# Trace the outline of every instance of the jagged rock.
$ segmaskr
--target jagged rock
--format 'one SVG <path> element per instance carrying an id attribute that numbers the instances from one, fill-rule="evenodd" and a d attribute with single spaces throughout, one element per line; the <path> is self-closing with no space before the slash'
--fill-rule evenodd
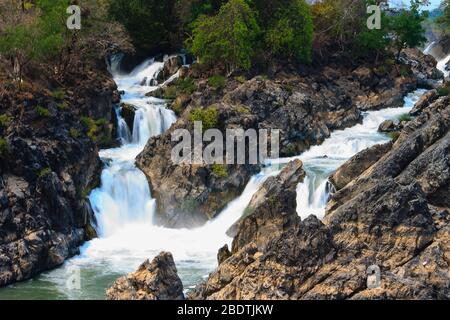
<path id="1" fill-rule="evenodd" d="M 47 90 L 49 83 L 40 78 L 30 86 L 24 87 L 22 93 L 12 90 L 0 81 L 0 103 L 3 113 L 7 114 L 10 120 L 2 126 L 2 135 L 6 140 L 8 147 L 8 153 L 0 156 L 0 287 L 19 281 L 24 281 L 33 277 L 42 272 L 61 265 L 65 260 L 79 253 L 79 245 L 95 236 L 92 225 L 95 220 L 90 204 L 85 198 L 87 193 L 98 185 L 101 172 L 102 164 L 98 156 L 98 146 L 112 145 L 112 122 L 114 112 L 113 103 L 118 94 L 116 85 L 110 75 L 98 65 L 93 66 L 84 61 L 82 66 L 74 68 L 67 76 L 64 88 L 60 88 L 60 97 L 56 98 L 54 92 Z M 98 144 L 93 142 L 81 120 L 81 116 L 87 116 L 94 120 L 101 120 L 106 124 L 98 125 Z M 44 116 L 36 111 L 38 105 L 49 112 Z"/>
<path id="2" fill-rule="evenodd" d="M 121 115 L 122 117 L 125 121 L 131 133 L 132 131 L 133 133 L 134 121 L 135 117 L 136 107 L 133 106 L 129 104 L 123 103 L 121 105 Z"/>
<path id="3" fill-rule="evenodd" d="M 178 276 L 177 271 L 172 255 L 166 252 L 162 252 L 150 263 L 148 259 L 139 267 L 137 271 L 129 274 L 116 280 L 112 286 L 106 292 L 106 296 L 108 300 L 183 300 L 184 298 L 182 282 Z"/>
<path id="4" fill-rule="evenodd" d="M 290 227 L 298 218 L 296 211 L 296 188 L 299 183 L 303 181 L 305 174 L 300 160 L 296 160 L 289 163 L 277 177 L 269 177 L 255 194 L 249 204 L 243 217 L 239 220 L 228 234 L 233 236 L 232 253 L 235 253 L 250 243 L 255 243 L 260 251 L 274 238 L 281 234 L 285 229 Z"/>
<path id="5" fill-rule="evenodd" d="M 160 83 L 161 83 L 167 80 L 173 75 L 182 67 L 183 63 L 182 58 L 179 56 L 172 56 L 165 59 L 164 64 L 162 71 L 158 74 L 157 79 Z"/>
<path id="6" fill-rule="evenodd" d="M 229 250 L 228 245 L 225 245 L 225 246 L 220 249 L 219 249 L 217 257 L 218 263 L 219 265 L 223 263 L 225 261 L 231 256 L 231 252 Z"/>
<path id="7" fill-rule="evenodd" d="M 396 131 L 396 127 L 395 123 L 391 120 L 384 120 L 380 125 L 378 131 L 386 133 L 387 132 L 391 132 Z"/>
<path id="8" fill-rule="evenodd" d="M 438 97 L 437 90 L 433 89 L 435 90 L 430 90 L 424 94 L 414 106 L 412 110 L 410 111 L 410 115 L 415 116 L 421 113 L 421 111 L 431 103 Z"/>
<path id="9" fill-rule="evenodd" d="M 244 243 L 210 275 L 208 279 L 189 295 L 193 299 L 450 299 L 448 280 L 450 246 L 449 201 L 450 167 L 448 161 L 450 146 L 450 97 L 442 97 L 422 108 L 418 116 L 402 129 L 401 137 L 393 144 L 376 146 L 357 155 L 337 170 L 339 177 L 344 177 L 339 190 L 333 195 L 322 223 L 312 216 L 302 222 L 298 216 L 264 246 L 257 246 L 257 236 Z M 378 288 L 367 288 L 368 268 L 375 264 L 381 269 L 381 282 Z M 280 215 L 261 215 L 265 220 L 258 222 L 262 226 L 276 223 Z M 280 206 L 286 212 L 284 197 L 276 197 L 274 207 Z M 362 159 L 362 165 L 357 165 L 356 159 Z M 295 203 L 291 207 L 291 211 L 295 209 Z"/>
<path id="10" fill-rule="evenodd" d="M 376 145 L 370 148 L 364 150 L 357 154 L 351 158 L 336 171 L 330 178 L 330 180 L 337 190 L 339 190 L 343 188 L 352 181 L 358 177 L 375 163 L 383 156 L 392 148 L 392 143 L 388 143 L 386 144 Z"/>

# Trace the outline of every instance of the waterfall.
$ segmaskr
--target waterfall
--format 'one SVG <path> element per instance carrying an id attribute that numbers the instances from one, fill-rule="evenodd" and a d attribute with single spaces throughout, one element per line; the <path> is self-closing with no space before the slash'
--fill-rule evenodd
<path id="1" fill-rule="evenodd" d="M 146 60 L 127 76 L 118 74 L 120 57 L 111 57 L 110 69 L 119 88 L 125 92 L 123 102 L 133 105 L 136 109 L 132 135 L 125 121 L 120 114 L 120 107 L 115 108 L 118 122 L 118 137 L 122 143 L 121 147 L 100 151 L 100 156 L 105 164 L 101 177 L 101 187 L 93 191 L 90 196 L 90 201 L 95 214 L 98 226 L 98 233 L 100 237 L 110 237 L 130 225 L 152 225 L 155 211 L 155 200 L 151 198 L 150 188 L 146 177 L 134 164 L 135 158 L 144 148 L 149 138 L 162 133 L 170 127 L 176 120 L 174 113 L 166 108 L 164 101 L 145 96 L 145 93 L 154 89 L 149 85 L 162 67 L 162 63 L 155 63 L 153 59 Z"/>

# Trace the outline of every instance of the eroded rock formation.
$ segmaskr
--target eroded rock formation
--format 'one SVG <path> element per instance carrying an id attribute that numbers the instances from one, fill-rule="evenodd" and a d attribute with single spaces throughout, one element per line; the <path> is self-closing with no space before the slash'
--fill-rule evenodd
<path id="1" fill-rule="evenodd" d="M 171 254 L 166 252 L 162 252 L 150 262 L 147 260 L 134 272 L 115 281 L 111 288 L 107 289 L 106 296 L 108 300 L 180 300 L 184 299 L 183 288 L 181 281 L 177 274 L 177 270 L 173 258 Z"/>

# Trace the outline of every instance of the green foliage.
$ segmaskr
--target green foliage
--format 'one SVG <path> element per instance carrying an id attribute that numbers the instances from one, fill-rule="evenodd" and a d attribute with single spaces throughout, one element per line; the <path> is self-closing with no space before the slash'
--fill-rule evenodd
<path id="1" fill-rule="evenodd" d="M 355 37 L 359 32 L 364 31 L 366 20 L 366 5 L 365 1 L 357 0 L 324 0 L 322 1 L 316 1 L 312 6 L 312 10 L 315 33 L 315 44 L 321 51 L 334 50 L 332 51 L 343 50 L 350 50 L 354 48 L 353 44 L 357 38 Z"/>
<path id="2" fill-rule="evenodd" d="M 69 132 L 70 136 L 74 139 L 76 139 L 80 136 L 80 132 L 75 128 L 70 128 Z"/>
<path id="3" fill-rule="evenodd" d="M 88 137 L 93 141 L 96 141 L 99 129 L 97 123 L 96 125 L 96 121 L 91 118 L 84 116 L 81 119 L 81 121 L 84 127 L 86 128 Z"/>
<path id="4" fill-rule="evenodd" d="M 36 18 L 32 19 L 26 19 L 17 24 L 7 25 L 0 39 L 0 53 L 7 56 L 14 58 L 18 65 L 18 73 L 16 76 L 20 77 L 24 66 L 31 61 L 43 62 L 53 57 L 60 51 L 64 44 L 64 35 L 67 30 L 65 24 L 66 14 L 66 10 L 69 4 L 69 0 L 36 0 L 36 7 L 38 14 Z"/>
<path id="5" fill-rule="evenodd" d="M 66 102 L 62 102 L 57 104 L 57 108 L 61 110 L 64 110 L 68 108 L 68 104 Z"/>
<path id="6" fill-rule="evenodd" d="M 389 19 L 384 11 L 381 11 L 381 29 L 369 29 L 365 24 L 366 21 L 362 21 L 361 32 L 358 34 L 355 42 L 356 46 L 355 50 L 357 50 L 359 54 L 367 56 L 367 55 L 384 53 L 388 47 L 390 43 L 389 30 L 388 26 L 389 24 Z M 376 0 L 366 0 L 366 6 L 376 4 Z M 370 16 L 367 14 L 366 19 Z"/>
<path id="7" fill-rule="evenodd" d="M 59 100 L 63 100 L 65 96 L 65 91 L 61 88 L 59 88 L 57 89 L 53 91 L 52 90 L 51 96 L 56 99 Z"/>
<path id="8" fill-rule="evenodd" d="M 189 77 L 187 77 L 183 79 L 178 79 L 176 82 L 177 94 L 182 93 L 190 95 L 191 94 L 196 90 L 196 86 L 193 78 Z"/>
<path id="9" fill-rule="evenodd" d="M 0 157 L 3 157 L 7 155 L 9 151 L 9 147 L 7 141 L 2 137 L 0 137 Z"/>
<path id="10" fill-rule="evenodd" d="M 0 115 L 0 127 L 7 127 L 8 123 L 9 125 L 10 120 L 11 120 L 9 116 L 5 114 L 1 114 L 3 115 Z"/>
<path id="11" fill-rule="evenodd" d="M 438 95 L 442 97 L 443 96 L 445 96 L 450 95 L 450 88 L 446 86 L 441 86 L 443 87 L 439 87 L 437 90 Z"/>
<path id="12" fill-rule="evenodd" d="M 400 116 L 399 116 L 398 120 L 401 122 L 407 122 L 411 121 L 412 118 L 411 117 L 409 114 L 404 114 Z"/>
<path id="13" fill-rule="evenodd" d="M 396 131 L 388 133 L 389 137 L 391 138 L 393 142 L 396 142 L 398 139 L 400 135 L 400 133 L 401 132 Z"/>
<path id="14" fill-rule="evenodd" d="M 216 90 L 222 89 L 224 87 L 226 83 L 226 79 L 224 76 L 218 75 L 213 75 L 215 76 L 211 76 L 208 80 L 208 85 L 212 87 Z"/>
<path id="15" fill-rule="evenodd" d="M 173 49 L 173 41 L 177 34 L 178 20 L 175 13 L 175 6 L 176 0 L 109 0 L 108 14 L 112 19 L 119 22 L 125 27 L 129 34 L 135 47 L 141 52 L 145 53 L 150 52 L 163 51 Z"/>
<path id="16" fill-rule="evenodd" d="M 240 105 L 238 106 L 237 107 L 237 111 L 241 114 L 250 114 L 251 112 L 251 110 L 247 107 L 244 105 Z"/>
<path id="17" fill-rule="evenodd" d="M 411 75 L 412 73 L 412 71 L 409 66 L 405 65 L 401 65 L 399 68 L 399 74 L 403 77 L 407 77 Z"/>
<path id="18" fill-rule="evenodd" d="M 42 169 L 38 172 L 38 177 L 42 178 L 43 177 L 47 176 L 47 175 L 51 174 L 52 171 L 51 168 L 47 167 Z"/>
<path id="19" fill-rule="evenodd" d="M 188 43 L 192 52 L 198 57 L 200 62 L 204 64 L 210 65 L 219 61 L 223 62 L 226 66 L 228 72 L 232 72 L 237 69 L 248 70 L 251 66 L 251 62 L 254 52 L 254 45 L 259 32 L 259 27 L 253 12 L 244 0 L 231 0 L 222 6 L 219 12 L 216 16 L 210 17 L 204 15 L 200 16 L 194 24 L 192 43 Z"/>
<path id="20" fill-rule="evenodd" d="M 401 51 L 405 48 L 410 47 L 410 48 L 422 45 L 426 42 L 425 31 L 422 25 L 423 22 L 426 18 L 426 13 L 420 11 L 420 6 L 423 2 L 419 0 L 411 0 L 410 9 L 402 9 L 398 14 L 394 15 L 390 18 L 389 28 L 393 38 L 393 43 L 397 50 L 397 60 L 400 56 Z"/>
<path id="21" fill-rule="evenodd" d="M 228 174 L 226 166 L 222 164 L 213 164 L 211 167 L 212 171 L 217 177 L 224 178 L 228 177 Z"/>
<path id="22" fill-rule="evenodd" d="M 39 105 L 37 107 L 36 105 L 36 110 L 37 114 L 41 117 L 49 117 L 50 115 L 50 111 L 46 108 Z"/>
<path id="23" fill-rule="evenodd" d="M 177 95 L 177 90 L 176 86 L 172 85 L 173 86 L 169 86 L 164 90 L 163 97 L 164 99 L 171 100 L 175 99 Z"/>
<path id="24" fill-rule="evenodd" d="M 246 80 L 245 76 L 239 75 L 241 76 L 237 76 L 236 75 L 235 80 L 242 84 L 246 82 L 247 78 Z"/>
<path id="25" fill-rule="evenodd" d="M 275 23 L 267 30 L 265 38 L 267 46 L 272 53 L 283 57 L 295 57 L 300 61 L 309 64 L 312 60 L 313 22 L 310 7 L 304 0 L 293 0 L 290 4 L 279 9 L 275 14 L 277 18 Z"/>
<path id="26" fill-rule="evenodd" d="M 450 35 L 450 0 L 444 0 L 442 3 L 442 4 L 444 8 L 443 15 L 437 19 L 437 23 L 441 26 L 445 34 Z"/>
<path id="27" fill-rule="evenodd" d="M 202 125 L 203 131 L 214 128 L 217 128 L 219 120 L 219 113 L 216 107 L 212 106 L 209 107 L 203 110 L 199 108 L 192 110 L 189 118 L 191 122 L 195 122 L 198 121 L 202 122 Z"/>

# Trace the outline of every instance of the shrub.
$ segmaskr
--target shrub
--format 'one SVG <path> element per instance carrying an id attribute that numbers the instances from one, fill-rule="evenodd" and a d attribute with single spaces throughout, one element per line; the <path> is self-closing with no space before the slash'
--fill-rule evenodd
<path id="1" fill-rule="evenodd" d="M 244 105 L 240 105 L 237 107 L 237 111 L 241 114 L 250 114 L 251 112 L 249 108 Z"/>
<path id="2" fill-rule="evenodd" d="M 212 17 L 202 16 L 194 23 L 193 35 L 192 42 L 187 44 L 192 52 L 199 58 L 199 62 L 209 65 L 220 61 L 224 63 L 228 72 L 231 73 L 237 69 L 248 70 L 251 66 L 251 60 L 254 54 L 254 45 L 259 32 L 259 28 L 253 12 L 244 0 L 231 0 L 222 6 L 218 14 Z"/>
<path id="3" fill-rule="evenodd" d="M 216 90 L 220 89 L 224 87 L 226 82 L 226 78 L 224 76 L 218 75 L 214 75 L 208 79 L 208 84 Z"/>
<path id="4" fill-rule="evenodd" d="M 411 121 L 412 118 L 411 117 L 409 114 L 404 114 L 402 115 L 398 118 L 400 122 L 404 122 L 403 121 L 407 122 Z"/>
<path id="5" fill-rule="evenodd" d="M 41 117 L 49 117 L 50 115 L 50 111 L 47 109 L 43 107 L 38 105 L 36 108 L 37 114 Z"/>
<path id="6" fill-rule="evenodd" d="M 41 169 L 38 173 L 38 177 L 40 177 L 41 178 L 46 176 L 50 174 L 53 171 L 48 167 Z"/>
<path id="7" fill-rule="evenodd" d="M 203 131 L 205 131 L 209 129 L 216 128 L 218 124 L 218 121 L 219 113 L 216 107 L 212 106 L 209 107 L 205 109 L 200 109 L 198 108 L 193 110 L 190 115 L 190 119 L 192 122 L 201 121 L 202 125 Z"/>
<path id="8" fill-rule="evenodd" d="M 98 132 L 98 127 L 96 123 L 93 119 L 84 116 L 84 117 L 81 118 L 81 121 L 84 127 L 86 128 L 88 137 L 92 140 L 95 141 L 96 141 Z"/>
<path id="9" fill-rule="evenodd" d="M 65 96 L 65 91 L 61 88 L 59 88 L 52 91 L 51 96 L 56 99 L 59 100 L 63 100 Z"/>
<path id="10" fill-rule="evenodd" d="M 450 95 L 450 88 L 445 86 L 441 86 L 443 87 L 439 87 L 437 90 L 438 95 L 442 97 L 443 96 L 445 96 Z"/>
<path id="11" fill-rule="evenodd" d="M 391 132 L 388 134 L 390 138 L 391 138 L 393 142 L 396 142 L 398 139 L 400 135 L 400 132 L 396 131 L 395 132 Z"/>
<path id="12" fill-rule="evenodd" d="M 163 98 L 168 100 L 172 100 L 176 98 L 177 94 L 177 88 L 173 85 L 171 86 L 166 87 L 163 94 Z"/>
<path id="13" fill-rule="evenodd" d="M 80 132 L 75 128 L 70 128 L 69 132 L 70 136 L 74 139 L 76 139 L 80 136 Z"/>
<path id="14" fill-rule="evenodd" d="M 108 13 L 110 17 L 123 25 L 128 32 L 134 45 L 140 53 L 144 53 L 165 51 L 173 49 L 179 23 L 175 13 L 175 6 L 176 0 L 109 0 Z"/>
<path id="15" fill-rule="evenodd" d="M 213 173 L 217 176 L 221 178 L 225 178 L 228 177 L 228 173 L 225 165 L 221 164 L 213 164 L 211 168 Z"/>
<path id="16" fill-rule="evenodd" d="M 236 75 L 235 80 L 242 84 L 246 82 L 246 80 L 245 76 L 239 75 L 241 76 L 237 76 Z"/>
<path id="17" fill-rule="evenodd" d="M 274 54 L 284 57 L 293 57 L 304 63 L 310 63 L 312 60 L 313 23 L 310 7 L 304 0 L 293 0 L 290 4 L 281 8 L 275 13 L 277 20 L 268 30 L 265 39 L 269 50 Z"/>
<path id="18" fill-rule="evenodd" d="M 181 93 L 189 94 L 188 95 L 192 94 L 195 90 L 196 88 L 195 84 L 194 79 L 190 77 L 187 77 L 183 79 L 178 79 L 176 83 L 176 87 L 178 91 L 177 95 L 178 94 Z"/>
<path id="19" fill-rule="evenodd" d="M 57 104 L 57 108 L 61 110 L 64 110 L 68 108 L 68 104 L 66 102 L 62 102 Z"/>
<path id="20" fill-rule="evenodd" d="M 0 137 L 0 156 L 4 156 L 8 153 L 9 149 L 8 143 L 7 142 L 4 138 Z"/>
<path id="21" fill-rule="evenodd" d="M 0 127 L 5 127 L 9 124 L 10 120 L 10 117 L 8 115 L 4 114 L 3 114 L 1 115 L 0 116 Z"/>

